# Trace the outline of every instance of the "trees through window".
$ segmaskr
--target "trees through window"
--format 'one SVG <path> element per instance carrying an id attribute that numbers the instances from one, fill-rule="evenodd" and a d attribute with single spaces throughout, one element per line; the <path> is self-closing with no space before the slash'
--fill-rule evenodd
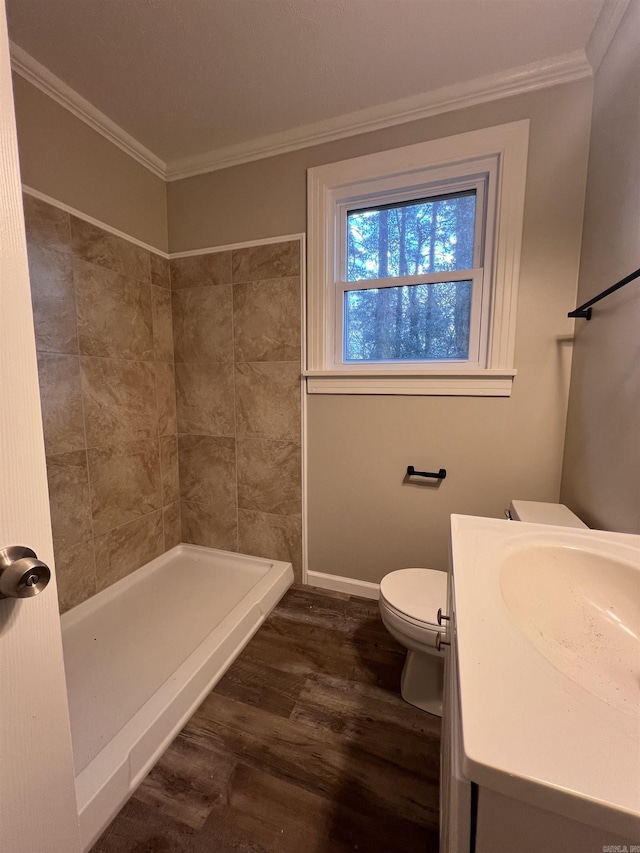
<path id="1" fill-rule="evenodd" d="M 353 362 L 399 360 L 467 360 L 469 355 L 472 279 L 431 281 L 427 283 L 380 282 L 381 286 L 364 286 L 364 281 L 397 279 L 473 269 L 476 226 L 476 189 L 420 200 L 349 211 L 346 217 L 347 236 L 346 279 L 358 289 L 344 289 L 344 360 Z"/>

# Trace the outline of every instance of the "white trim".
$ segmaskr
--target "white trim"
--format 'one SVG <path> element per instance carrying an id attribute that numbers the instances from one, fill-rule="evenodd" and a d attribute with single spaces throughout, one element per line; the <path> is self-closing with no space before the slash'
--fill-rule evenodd
<path id="1" fill-rule="evenodd" d="M 449 378 L 453 376 L 479 379 L 487 377 L 500 378 L 510 378 L 518 374 L 515 368 L 508 369 L 470 368 L 462 367 L 457 363 L 452 363 L 450 367 L 441 364 L 425 370 L 420 373 L 420 377 L 429 378 L 440 377 Z M 385 364 L 372 371 L 359 370 L 357 366 L 349 372 L 349 376 L 356 378 L 386 377 L 415 378 L 415 371 L 401 367 L 392 367 Z M 309 378 L 345 378 L 344 372 L 340 370 L 305 370 L 303 375 Z"/>
<path id="2" fill-rule="evenodd" d="M 199 249 L 173 253 L 168 253 L 115 228 L 110 225 L 58 200 L 22 183 L 22 191 L 26 194 L 45 202 L 91 224 L 107 232 L 126 240 L 167 260 L 194 256 L 283 242 L 302 241 L 306 248 L 306 234 L 302 232 L 294 234 L 273 237 Z M 306 272 L 303 257 L 301 271 Z"/>
<path id="3" fill-rule="evenodd" d="M 219 252 L 265 245 L 299 240 L 304 241 L 307 235 L 303 232 L 293 234 L 246 241 L 218 246 L 172 253 L 167 256 L 171 259 L 175 259 L 196 256 L 206 254 L 213 252 Z"/>
<path id="4" fill-rule="evenodd" d="M 592 75 L 592 69 L 583 50 L 579 50 L 373 107 L 192 156 L 165 162 L 17 45 L 11 43 L 12 68 L 15 72 L 156 175 L 167 181 L 179 180 L 345 138 L 431 117 L 443 113 L 579 80 Z M 590 41 L 592 52 L 596 55 L 606 40 L 612 20 L 621 18 L 629 0 L 607 0 Z"/>
<path id="5" fill-rule="evenodd" d="M 167 181 L 178 180 L 254 161 L 345 138 L 431 117 L 443 113 L 583 79 L 593 74 L 583 50 L 576 51 L 406 98 L 263 137 L 201 154 L 171 161 L 167 165 Z"/>
<path id="6" fill-rule="evenodd" d="M 168 260 L 171 256 L 165 252 L 132 236 L 77 209 L 43 193 L 25 184 L 22 184 L 22 192 L 62 210 L 99 228 L 164 258 Z"/>
<path id="7" fill-rule="evenodd" d="M 36 60 L 17 44 L 10 42 L 12 70 L 67 110 L 158 177 L 166 181 L 167 175 L 167 164 L 92 104 Z"/>
<path id="8" fill-rule="evenodd" d="M 313 571 L 308 571 L 307 580 L 308 585 L 314 587 L 348 594 L 370 599 L 379 599 L 380 589 L 380 584 L 334 575 L 327 574 Z"/>
<path id="9" fill-rule="evenodd" d="M 507 397 L 511 396 L 513 377 L 517 371 L 504 371 L 501 376 L 464 376 L 452 371 L 450 375 L 428 376 L 417 375 L 412 377 L 392 375 L 352 376 L 307 376 L 307 390 L 309 394 L 348 394 L 421 396 L 460 396 Z"/>
<path id="10" fill-rule="evenodd" d="M 301 528 L 302 550 L 302 584 L 308 584 L 308 567 L 309 563 L 308 542 L 308 477 L 307 432 L 308 414 L 306 381 L 302 379 L 300 391 L 301 395 L 301 510 L 302 524 Z M 304 376 L 306 344 L 306 234 L 300 234 L 300 304 L 301 354 L 301 375 Z"/>
<path id="11" fill-rule="evenodd" d="M 586 47 L 585 52 L 595 74 L 598 69 L 619 26 L 631 0 L 605 0 Z"/>

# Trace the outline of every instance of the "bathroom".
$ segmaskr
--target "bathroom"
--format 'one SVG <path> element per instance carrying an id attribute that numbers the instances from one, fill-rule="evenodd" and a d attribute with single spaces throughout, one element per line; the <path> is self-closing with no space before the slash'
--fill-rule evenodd
<path id="1" fill-rule="evenodd" d="M 61 497 L 50 506 L 60 608 L 66 612 L 181 541 L 292 563 L 296 581 L 344 594 L 373 598 L 384 574 L 407 565 L 447 570 L 451 513 L 500 518 L 513 498 L 564 503 L 590 527 L 636 534 L 639 530 L 637 282 L 595 307 L 592 321 L 568 319 L 566 313 L 638 267 L 637 79 L 638 3 L 624 3 L 592 3 L 582 43 L 560 43 L 564 62 L 491 89 L 459 106 L 434 107 L 430 100 L 414 120 L 380 121 L 361 132 L 336 133 L 327 140 L 248 154 L 240 149 L 204 163 L 173 153 L 168 140 L 162 160 L 177 163 L 169 180 L 141 143 L 104 122 L 105 116 L 59 87 L 47 67 L 47 16 L 28 29 L 30 3 L 8 3 L 10 38 L 24 50 L 12 51 L 17 136 L 31 264 L 44 263 L 41 299 L 34 298 L 36 342 L 41 368 L 42 404 L 50 489 Z M 300 361 L 308 331 L 299 324 L 305 275 L 306 169 L 520 121 L 529 121 L 528 162 L 518 290 L 513 379 L 509 396 L 317 393 L 300 393 Z M 124 272 L 100 263 L 114 230 L 129 264 L 148 251 L 152 302 L 142 310 L 136 294 L 122 283 L 124 307 L 105 304 L 103 316 L 91 311 L 98 266 L 109 281 Z M 234 299 L 216 340 L 207 335 L 206 311 L 220 315 L 221 306 L 199 303 L 188 276 L 200 282 L 207 274 Z M 87 273 L 72 295 L 50 289 L 51 258 L 70 263 Z M 74 245 L 42 246 L 32 235 L 45 220 L 66 227 Z M 137 451 L 113 465 L 112 445 L 89 432 L 103 430 Z M 407 466 L 448 473 L 438 485 L 405 477 Z M 143 365 L 144 385 L 127 385 L 127 369 L 135 358 Z M 251 310 L 278 326 L 277 347 L 263 332 Z M 110 387 L 121 408 L 110 411 L 99 392 Z M 155 457 L 146 445 L 160 415 Z M 235 404 L 219 406 L 230 392 L 230 375 L 235 375 Z M 80 351 L 67 324 L 75 309 Z M 89 394 L 79 396 L 81 358 Z M 47 540 L 33 550 L 46 562 Z M 109 358 L 113 376 L 97 371 Z M 207 364 L 206 380 L 198 384 L 198 371 Z M 267 295 L 278 280 L 280 299 Z M 8 542 L 24 538 L 3 529 Z M 101 414 L 88 417 L 91 401 Z M 582 48 L 582 62 L 570 52 Z"/>

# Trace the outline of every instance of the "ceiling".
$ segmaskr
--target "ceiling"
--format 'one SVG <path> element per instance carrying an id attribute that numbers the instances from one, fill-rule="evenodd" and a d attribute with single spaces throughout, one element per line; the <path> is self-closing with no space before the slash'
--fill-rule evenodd
<path id="1" fill-rule="evenodd" d="M 265 138 L 480 78 L 585 49 L 604 0 L 6 0 L 11 40 L 165 163 L 240 146 Z"/>

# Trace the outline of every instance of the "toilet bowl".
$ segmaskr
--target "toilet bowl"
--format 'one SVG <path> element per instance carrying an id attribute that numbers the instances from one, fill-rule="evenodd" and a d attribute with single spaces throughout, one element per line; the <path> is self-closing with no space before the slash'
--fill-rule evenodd
<path id="1" fill-rule="evenodd" d="M 438 608 L 446 614 L 447 590 L 447 573 L 436 570 L 421 568 L 410 568 L 392 571 L 383 578 L 380 585 L 379 607 L 382 620 L 390 634 L 408 650 L 401 678 L 401 695 L 407 703 L 441 717 L 444 667 L 444 653 L 435 647 L 437 634 L 445 631 L 437 622 Z M 512 501 L 508 515 L 511 520 L 585 528 L 585 524 L 564 505 L 540 502 Z"/>
<path id="2" fill-rule="evenodd" d="M 389 573 L 381 580 L 379 606 L 382 620 L 389 633 L 408 650 L 401 678 L 401 695 L 406 702 L 435 715 L 442 716 L 442 706 L 444 663 L 444 654 L 436 648 L 436 636 L 442 629 L 437 622 L 438 608 L 445 608 L 447 597 L 447 574 L 440 571 L 421 568 L 408 568 Z"/>

